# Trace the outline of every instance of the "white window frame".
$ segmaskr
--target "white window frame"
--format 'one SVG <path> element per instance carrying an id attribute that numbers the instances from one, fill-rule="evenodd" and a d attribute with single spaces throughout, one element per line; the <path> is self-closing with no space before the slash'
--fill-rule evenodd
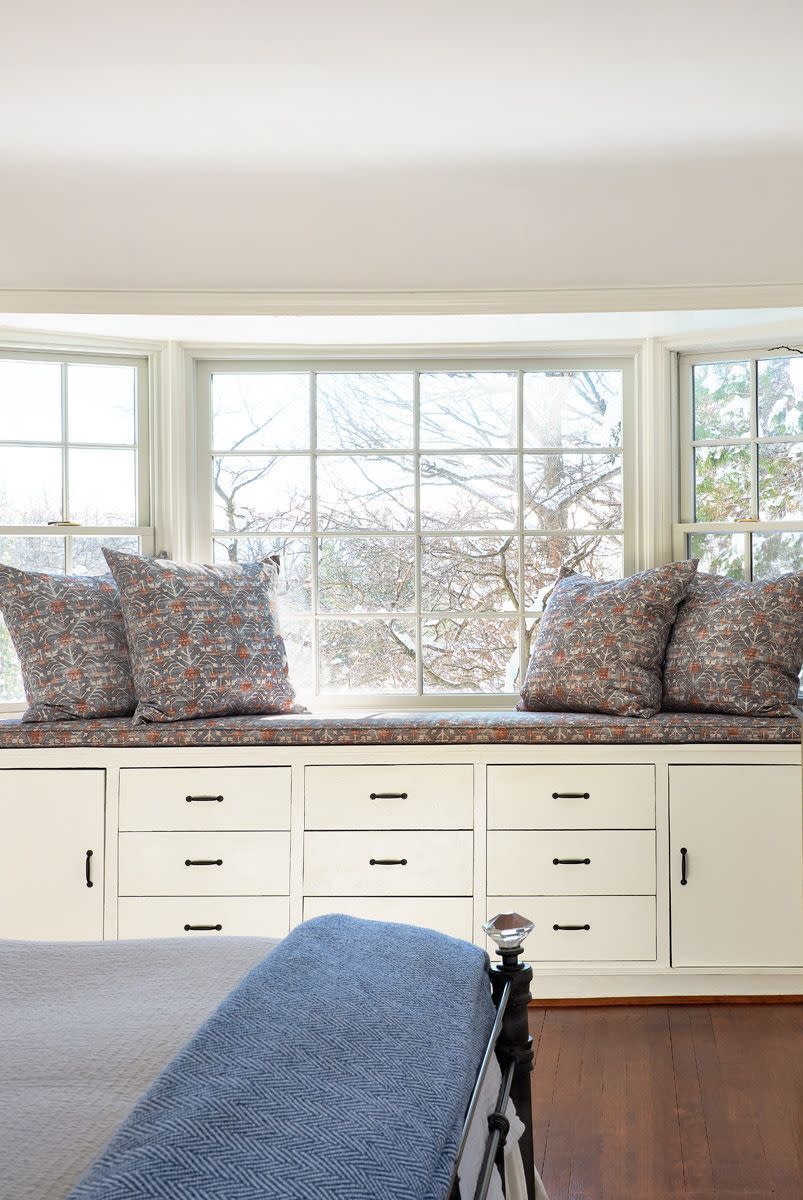
<path id="1" fill-rule="evenodd" d="M 690 535 L 712 533 L 743 535 L 743 578 L 752 579 L 752 535 L 757 533 L 788 532 L 803 532 L 803 520 L 761 520 L 758 511 L 758 450 L 761 445 L 803 443 L 803 436 L 759 436 L 757 424 L 757 365 L 759 360 L 794 357 L 786 346 L 769 350 L 752 345 L 734 346 L 726 350 L 685 352 L 677 356 L 678 416 L 678 518 L 673 526 L 673 547 L 675 559 L 689 557 Z M 694 439 L 693 384 L 694 366 L 720 362 L 744 362 L 750 361 L 750 433 L 742 438 Z M 695 448 L 700 445 L 749 445 L 751 453 L 751 475 L 750 518 L 736 521 L 697 522 L 694 518 L 695 465 Z"/>
<path id="2" fill-rule="evenodd" d="M 188 372 L 196 443 L 195 519 L 192 537 L 192 558 L 209 562 L 213 543 L 212 439 L 211 434 L 211 378 L 214 371 L 240 372 L 416 371 L 414 404 L 418 405 L 418 372 L 444 370 L 517 371 L 518 429 L 522 431 L 523 375 L 525 371 L 612 369 L 623 371 L 623 430 L 621 447 L 590 448 L 589 453 L 621 453 L 623 473 L 623 525 L 610 533 L 622 537 L 624 574 L 637 570 L 636 551 L 637 528 L 636 491 L 639 468 L 635 460 L 636 384 L 638 351 L 628 352 L 623 346 L 598 346 L 569 349 L 564 353 L 516 349 L 438 348 L 349 348 L 347 355 L 306 349 L 281 353 L 237 351 L 220 352 L 213 357 L 191 354 Z M 519 693 L 422 693 L 420 573 L 420 536 L 434 531 L 421 529 L 417 515 L 414 530 L 399 531 L 398 536 L 416 537 L 416 589 L 414 610 L 402 613 L 366 613 L 362 617 L 407 617 L 416 624 L 418 693 L 356 693 L 351 696 L 318 691 L 318 620 L 340 615 L 317 609 L 317 555 L 313 552 L 311 612 L 297 617 L 313 621 L 313 694 L 301 698 L 330 709 L 362 709 L 380 705 L 386 709 L 480 709 L 514 707 Z M 523 579 L 524 536 L 584 535 L 582 530 L 525 530 L 523 526 L 522 493 L 523 482 L 518 471 L 519 504 L 515 534 L 519 542 L 519 577 Z M 310 389 L 311 449 L 292 452 L 301 457 L 352 454 L 343 450 L 324 451 L 316 449 L 314 400 Z M 518 646 L 525 646 L 525 627 L 537 614 L 537 609 L 518 612 Z M 311 529 L 294 535 L 316 541 L 314 485 Z M 521 455 L 526 451 L 520 443 L 516 448 L 493 447 L 493 452 Z M 416 420 L 416 444 L 409 450 L 418 459 L 424 453 L 418 444 L 418 424 Z M 437 617 L 466 616 L 466 611 L 437 613 Z M 517 615 L 471 611 L 470 616 Z M 550 448 L 538 447 L 526 453 L 548 453 Z M 493 536 L 493 531 L 478 530 L 475 536 Z M 608 531 L 593 530 L 585 532 L 595 536 Z M 393 532 L 377 531 L 380 536 L 394 536 Z M 370 531 L 359 530 L 361 536 L 370 536 Z M 457 447 L 449 453 L 465 453 Z M 416 511 L 420 498 L 416 487 Z M 266 538 L 284 535 L 265 533 Z M 472 531 L 449 531 L 459 535 Z M 554 447 L 558 451 L 574 448 Z"/>
<path id="3" fill-rule="evenodd" d="M 72 537 L 79 536 L 138 537 L 142 553 L 153 553 L 156 541 L 156 532 L 152 516 L 154 484 L 152 467 L 153 451 L 150 433 L 152 425 L 152 360 L 150 354 L 72 349 L 56 343 L 52 348 L 31 349 L 27 345 L 4 342 L 0 347 L 0 356 L 3 360 L 57 363 L 61 368 L 62 438 L 58 440 L 3 442 L 2 445 L 60 449 L 62 456 L 63 511 L 67 511 L 69 476 L 67 464 L 68 448 L 109 449 L 118 448 L 111 444 L 70 442 L 67 409 L 67 369 L 69 365 L 132 366 L 136 371 L 136 442 L 137 464 L 136 524 L 127 526 L 94 526 L 59 523 L 51 525 L 0 525 L 0 536 L 29 537 L 63 537 L 65 541 L 65 572 L 70 574 Z M 0 701 L 0 713 L 12 714 L 24 710 L 24 702 Z"/>

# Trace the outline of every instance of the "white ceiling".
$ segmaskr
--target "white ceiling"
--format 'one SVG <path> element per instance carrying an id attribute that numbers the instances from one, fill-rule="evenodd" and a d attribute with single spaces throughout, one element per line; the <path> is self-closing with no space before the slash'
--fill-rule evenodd
<path id="1" fill-rule="evenodd" d="M 803 323 L 803 308 L 778 309 L 535 314 L 515 314 L 311 316 L 236 316 L 88 314 L 24 314 L 0 313 L 0 332 L 18 330 L 132 340 L 148 340 L 257 346 L 428 345 L 522 342 L 550 344 L 638 339 L 676 335 L 721 334 L 724 345 L 743 330 L 771 329 L 774 337 L 788 336 L 777 331 L 789 328 L 789 336 L 798 340 Z"/>
<path id="2" fill-rule="evenodd" d="M 534 163 L 643 156 L 803 147 L 803 6 L 796 0 L 510 0 L 481 4 L 452 0 L 148 0 L 124 6 L 103 0 L 18 0 L 4 4 L 0 60 L 0 161 L 9 164 L 179 163 L 266 169 L 367 165 Z"/>
<path id="3" fill-rule="evenodd" d="M 25 294 L 83 290 L 307 293 L 550 292 L 766 287 L 771 299 L 717 297 L 711 303 L 802 303 L 803 268 L 800 208 L 803 178 L 803 2 L 792 0 L 460 0 L 142 0 L 127 5 L 96 0 L 0 0 L 0 291 L 12 292 L 4 307 L 24 308 Z M 668 295 L 653 308 L 686 303 Z"/>

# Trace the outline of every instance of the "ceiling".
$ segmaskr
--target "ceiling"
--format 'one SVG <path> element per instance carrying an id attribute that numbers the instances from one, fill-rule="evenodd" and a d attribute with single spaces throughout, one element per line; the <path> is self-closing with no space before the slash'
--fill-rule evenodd
<path id="1" fill-rule="evenodd" d="M 144 0 L 132 5 L 110 5 L 107 0 L 21 0 L 4 6 L 0 70 L 0 164 L 184 164 L 269 170 L 386 165 L 519 164 L 629 157 L 799 149 L 803 146 L 803 6 L 793 0 L 702 2 L 698 0 L 508 0 L 482 5 L 456 0 L 295 0 L 278 4 L 275 0 Z"/>
<path id="2" fill-rule="evenodd" d="M 773 299 L 720 295 L 694 304 L 803 304 L 803 240 L 799 234 L 803 170 L 803 4 L 794 0 L 500 0 L 482 5 L 451 0 L 142 0 L 125 6 L 94 0 L 5 0 L 0 41 L 0 294 L 0 308 L 64 311 L 64 294 L 84 291 L 374 294 L 549 292 L 544 304 L 570 308 L 572 290 L 766 288 Z M 651 307 L 674 307 L 687 301 L 664 294 Z M 634 307 L 616 294 L 604 307 Z"/>

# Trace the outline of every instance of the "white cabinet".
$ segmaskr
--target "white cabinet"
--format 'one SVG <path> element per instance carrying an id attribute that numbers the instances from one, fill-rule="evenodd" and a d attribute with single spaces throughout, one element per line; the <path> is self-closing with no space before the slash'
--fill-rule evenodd
<path id="1" fill-rule="evenodd" d="M 0 828 L 2 832 L 3 864 L 0 873 L 0 937 L 13 939 L 80 940 L 103 938 L 104 770 L 25 770 L 0 770 Z"/>
<path id="2" fill-rule="evenodd" d="M 794 967 L 803 964 L 803 830 L 801 822 L 801 774 L 798 766 L 707 766 L 677 766 L 670 768 L 670 844 L 672 965 L 676 967 Z"/>

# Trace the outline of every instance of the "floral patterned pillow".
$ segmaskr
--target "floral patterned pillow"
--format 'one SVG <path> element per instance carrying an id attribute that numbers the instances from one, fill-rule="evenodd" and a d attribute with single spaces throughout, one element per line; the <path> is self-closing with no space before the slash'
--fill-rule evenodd
<path id="1" fill-rule="evenodd" d="M 295 711 L 294 692 L 289 680 L 285 646 L 278 627 L 275 596 L 278 572 L 273 561 L 207 566 L 154 559 L 103 549 L 106 559 L 119 588 L 137 696 L 135 723 L 174 721 L 190 718 L 246 714 L 275 714 Z"/>
<path id="2" fill-rule="evenodd" d="M 699 573 L 680 608 L 667 650 L 664 671 L 663 708 L 670 710 L 713 712 L 747 716 L 786 716 L 790 705 L 796 701 L 803 653 L 803 573 L 787 574 L 773 580 L 750 582 Z"/>
<path id="3" fill-rule="evenodd" d="M 596 712 L 629 717 L 650 717 L 660 710 L 662 688 L 661 669 L 667 642 L 677 610 L 696 571 L 697 560 L 688 560 L 645 571 L 622 580 L 600 582 L 562 567 L 541 620 L 518 706 L 518 710 Z"/>
<path id="4" fill-rule="evenodd" d="M 19 659 L 28 707 L 22 719 L 29 722 L 132 715 L 135 707 L 135 695 L 118 591 L 112 579 L 106 577 L 80 577 L 30 572 L 0 564 L 0 608 Z"/>

